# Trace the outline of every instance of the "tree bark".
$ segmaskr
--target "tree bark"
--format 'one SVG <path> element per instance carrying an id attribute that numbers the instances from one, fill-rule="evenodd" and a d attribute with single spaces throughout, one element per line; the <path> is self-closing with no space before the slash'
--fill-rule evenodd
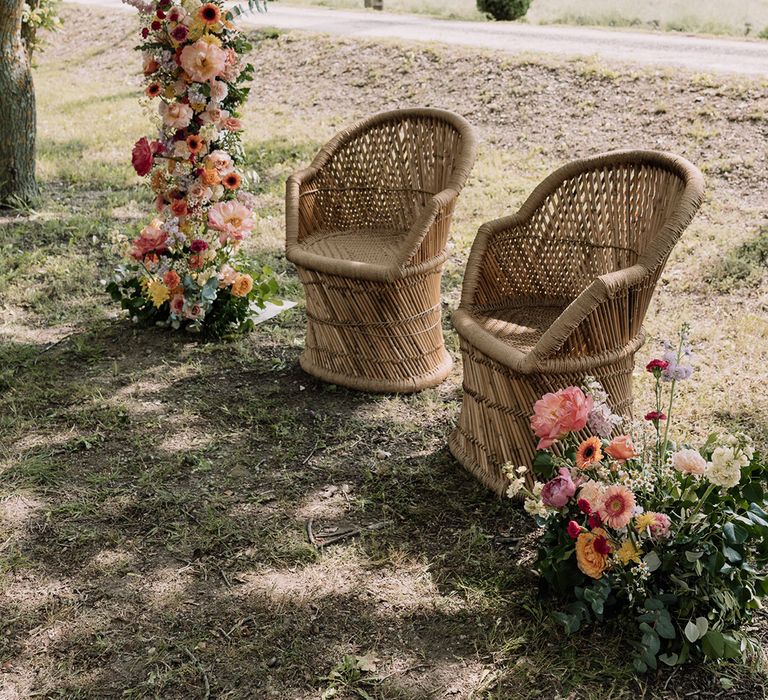
<path id="1" fill-rule="evenodd" d="M 23 0 L 0 0 L 0 206 L 12 206 L 31 202 L 38 194 L 35 173 L 36 108 L 30 61 L 22 37 L 22 20 Z"/>

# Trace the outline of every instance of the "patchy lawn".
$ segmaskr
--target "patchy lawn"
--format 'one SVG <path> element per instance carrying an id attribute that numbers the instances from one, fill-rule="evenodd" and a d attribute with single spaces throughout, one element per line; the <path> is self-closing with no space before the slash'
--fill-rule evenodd
<path id="1" fill-rule="evenodd" d="M 515 209 L 545 174 L 568 159 L 625 145 L 681 152 L 706 171 L 708 199 L 668 264 L 646 326 L 657 340 L 688 319 L 700 348 L 697 380 L 685 388 L 684 429 L 698 435 L 715 426 L 748 430 L 763 451 L 768 447 L 768 402 L 763 400 L 768 352 L 766 245 L 768 86 L 672 72 L 624 72 L 591 60 L 520 59 L 441 47 L 343 41 L 274 33 L 261 36 L 253 57 L 259 67 L 246 117 L 248 159 L 261 174 L 259 235 L 249 244 L 252 254 L 279 271 L 288 296 L 302 300 L 294 270 L 282 258 L 282 194 L 285 175 L 306 163 L 333 131 L 373 111 L 411 104 L 455 109 L 476 125 L 483 141 L 480 158 L 456 211 L 452 255 L 444 276 L 445 330 L 457 368 L 441 387 L 408 397 L 367 395 L 321 384 L 297 368 L 304 327 L 302 304 L 242 340 L 213 344 L 158 330 L 136 330 L 109 301 L 100 286 L 115 262 L 109 243 L 112 231 L 136 232 L 152 208 L 149 193 L 130 171 L 129 148 L 149 124 L 136 103 L 140 93 L 133 13 L 66 8 L 66 26 L 41 57 L 36 79 L 39 107 L 39 172 L 45 199 L 30 216 L 0 219 L 0 698 L 281 698 L 474 699 L 692 697 L 763 698 L 764 664 L 693 666 L 644 678 L 633 677 L 620 627 L 567 638 L 552 619 L 526 566 L 531 554 L 528 520 L 516 505 L 498 501 L 464 473 L 447 451 L 446 438 L 460 407 L 460 360 L 447 313 L 458 304 L 463 265 L 478 224 Z M 306 539 L 309 519 L 315 528 L 348 523 L 376 528 L 318 552 Z M 648 386 L 638 374 L 638 403 L 648 398 Z M 760 617 L 753 631 L 765 639 L 768 627 Z"/>

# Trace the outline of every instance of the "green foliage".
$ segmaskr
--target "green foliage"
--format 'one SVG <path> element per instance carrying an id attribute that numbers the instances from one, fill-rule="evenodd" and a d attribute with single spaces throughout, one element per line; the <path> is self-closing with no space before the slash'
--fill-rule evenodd
<path id="1" fill-rule="evenodd" d="M 61 20 L 58 14 L 61 4 L 60 0 L 29 0 L 23 5 L 22 24 L 22 34 L 28 54 L 32 56 L 35 51 L 41 49 L 45 43 L 38 34 L 38 30 L 55 31 L 61 26 Z"/>
<path id="2" fill-rule="evenodd" d="M 762 226 L 754 239 L 749 241 L 728 253 L 724 258 L 707 277 L 706 281 L 720 291 L 726 292 L 739 287 L 753 287 L 758 285 L 768 269 L 768 226 Z"/>
<path id="3" fill-rule="evenodd" d="M 515 20 L 525 16 L 531 4 L 531 0 L 477 0 L 477 4 L 478 10 L 484 13 L 490 18 L 497 20 Z"/>

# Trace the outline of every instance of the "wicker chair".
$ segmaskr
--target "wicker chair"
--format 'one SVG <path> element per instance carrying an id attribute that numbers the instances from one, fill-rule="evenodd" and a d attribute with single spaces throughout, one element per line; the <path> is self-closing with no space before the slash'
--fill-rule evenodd
<path id="1" fill-rule="evenodd" d="M 439 384 L 451 370 L 451 360 L 444 346 L 441 318 L 440 283 L 453 207 L 476 157 L 476 141 L 470 125 L 458 115 L 435 109 L 408 109 L 377 114 L 338 134 L 319 152 L 310 167 L 291 176 L 286 184 L 287 258 L 295 263 L 306 293 L 307 337 L 300 363 L 304 370 L 325 381 L 365 391 L 410 392 Z"/>
<path id="2" fill-rule="evenodd" d="M 644 340 L 642 325 L 656 283 L 669 254 L 701 204 L 704 181 L 698 169 L 681 157 L 652 151 L 617 151 L 570 163 L 543 180 L 517 214 L 484 224 L 479 230 L 468 261 L 460 305 L 452 320 L 460 338 L 464 367 L 464 395 L 460 419 L 448 442 L 453 455 L 479 480 L 502 495 L 508 483 L 501 470 L 502 464 L 531 465 L 535 442 L 529 421 L 534 402 L 547 392 L 582 383 L 586 374 L 601 380 L 615 412 L 631 417 L 633 356 Z"/>

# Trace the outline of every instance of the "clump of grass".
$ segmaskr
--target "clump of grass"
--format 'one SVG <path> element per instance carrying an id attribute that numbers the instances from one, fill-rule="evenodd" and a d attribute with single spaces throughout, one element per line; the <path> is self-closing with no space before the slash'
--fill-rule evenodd
<path id="1" fill-rule="evenodd" d="M 768 268 L 768 225 L 764 225 L 759 230 L 755 238 L 733 250 L 728 254 L 705 280 L 718 291 L 727 292 L 737 288 L 747 288 L 757 286 L 765 275 Z"/>

